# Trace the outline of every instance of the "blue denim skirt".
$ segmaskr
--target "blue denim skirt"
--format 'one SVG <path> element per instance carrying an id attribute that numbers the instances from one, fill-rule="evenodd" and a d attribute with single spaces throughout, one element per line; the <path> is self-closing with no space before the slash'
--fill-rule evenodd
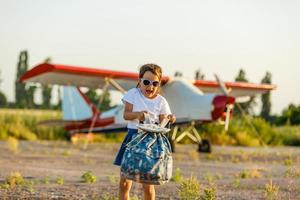
<path id="1" fill-rule="evenodd" d="M 124 140 L 121 145 L 120 149 L 115 159 L 114 164 L 115 165 L 120 166 L 122 161 L 123 156 L 126 148 L 126 146 L 138 132 L 138 130 L 136 129 L 128 129 L 128 132 L 124 139 Z"/>

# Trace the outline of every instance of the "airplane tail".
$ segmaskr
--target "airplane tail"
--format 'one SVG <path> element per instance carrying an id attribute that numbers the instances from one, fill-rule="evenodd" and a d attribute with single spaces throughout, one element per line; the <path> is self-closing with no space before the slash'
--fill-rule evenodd
<path id="1" fill-rule="evenodd" d="M 78 87 L 70 86 L 64 86 L 63 89 L 63 98 L 62 102 L 63 118 L 65 120 L 73 120 L 75 121 L 80 120 L 89 119 L 96 115 L 100 115 L 100 112 L 96 107 L 88 98 Z"/>

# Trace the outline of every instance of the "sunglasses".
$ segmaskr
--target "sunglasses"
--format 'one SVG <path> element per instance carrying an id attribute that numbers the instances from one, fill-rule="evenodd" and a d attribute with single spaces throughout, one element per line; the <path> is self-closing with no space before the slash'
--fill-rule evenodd
<path id="1" fill-rule="evenodd" d="M 152 85 L 155 87 L 157 87 L 161 84 L 160 83 L 159 81 L 153 81 L 145 79 L 142 78 L 141 80 L 142 82 L 145 86 Z"/>

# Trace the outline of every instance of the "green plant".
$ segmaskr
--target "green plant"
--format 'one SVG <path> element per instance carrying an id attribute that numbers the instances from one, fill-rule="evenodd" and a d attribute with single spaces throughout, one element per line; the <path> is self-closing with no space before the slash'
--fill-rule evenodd
<path id="1" fill-rule="evenodd" d="M 50 177 L 48 176 L 47 175 L 44 179 L 44 184 L 50 184 Z"/>
<path id="2" fill-rule="evenodd" d="M 18 153 L 19 147 L 19 143 L 18 139 L 17 139 L 13 137 L 8 137 L 7 141 L 7 145 L 9 150 L 14 153 Z"/>
<path id="3" fill-rule="evenodd" d="M 55 183 L 59 185 L 63 185 L 64 183 L 64 179 L 62 177 L 58 176 L 55 181 Z"/>
<path id="4" fill-rule="evenodd" d="M 5 184 L 8 184 L 10 188 L 13 188 L 18 185 L 24 185 L 25 183 L 25 181 L 21 173 L 19 172 L 13 172 L 10 174 L 11 175 L 7 177 L 5 182 L 7 183 Z"/>
<path id="5" fill-rule="evenodd" d="M 201 197 L 202 200 L 215 200 L 217 197 L 216 192 L 216 188 L 214 184 L 210 185 L 208 185 L 210 186 L 204 189 L 204 193 Z"/>
<path id="6" fill-rule="evenodd" d="M 247 170 L 243 170 L 240 174 L 240 178 L 245 179 L 250 177 L 249 171 Z"/>
<path id="7" fill-rule="evenodd" d="M 183 179 L 181 172 L 182 171 L 178 168 L 176 168 L 176 169 L 173 176 L 172 175 L 171 181 L 178 183 L 182 181 Z"/>
<path id="8" fill-rule="evenodd" d="M 274 185 L 271 179 L 270 182 L 265 185 L 265 189 L 264 190 L 265 194 L 264 195 L 267 200 L 272 200 L 277 199 L 279 190 L 279 186 Z"/>
<path id="9" fill-rule="evenodd" d="M 204 179 L 209 183 L 207 184 L 213 184 L 214 180 L 215 179 L 211 173 L 207 173 L 204 175 Z"/>
<path id="10" fill-rule="evenodd" d="M 232 184 L 233 187 L 235 188 L 239 188 L 240 186 L 240 180 L 241 179 L 238 178 L 234 179 L 234 180 Z"/>
<path id="11" fill-rule="evenodd" d="M 182 181 L 181 181 L 180 185 L 178 189 L 178 195 L 184 200 L 195 200 L 200 198 L 200 188 L 201 186 L 199 182 L 196 177 L 191 176 L 191 177 Z"/>
<path id="12" fill-rule="evenodd" d="M 86 172 L 81 176 L 82 182 L 87 183 L 92 183 L 96 182 L 97 179 L 95 175 L 93 175 L 91 171 L 88 171 Z"/>
<path id="13" fill-rule="evenodd" d="M 108 178 L 109 182 L 114 184 L 118 182 L 118 177 L 114 175 L 109 175 Z"/>

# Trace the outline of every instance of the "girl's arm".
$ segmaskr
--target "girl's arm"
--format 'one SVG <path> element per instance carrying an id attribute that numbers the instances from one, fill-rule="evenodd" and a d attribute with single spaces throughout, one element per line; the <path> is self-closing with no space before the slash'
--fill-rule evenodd
<path id="1" fill-rule="evenodd" d="M 125 106 L 124 110 L 123 117 L 125 120 L 131 120 L 138 119 L 140 121 L 144 121 L 144 113 L 146 113 L 146 111 L 138 112 L 132 112 L 133 108 L 133 105 L 127 102 L 125 102 Z"/>

